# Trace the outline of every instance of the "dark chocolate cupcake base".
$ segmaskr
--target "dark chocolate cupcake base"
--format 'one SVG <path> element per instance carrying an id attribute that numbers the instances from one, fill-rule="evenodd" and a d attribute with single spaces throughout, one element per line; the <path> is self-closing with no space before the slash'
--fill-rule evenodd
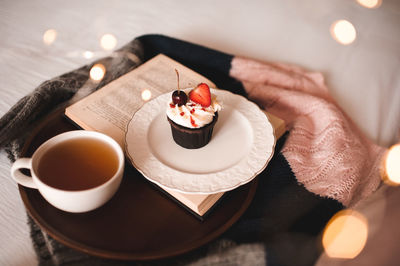
<path id="1" fill-rule="evenodd" d="M 214 126 L 218 119 L 218 113 L 215 113 L 214 117 L 212 122 L 200 128 L 188 128 L 177 124 L 167 117 L 168 120 L 171 126 L 171 130 L 174 141 L 179 145 L 185 148 L 190 149 L 195 149 L 200 148 L 208 144 L 212 136 Z"/>

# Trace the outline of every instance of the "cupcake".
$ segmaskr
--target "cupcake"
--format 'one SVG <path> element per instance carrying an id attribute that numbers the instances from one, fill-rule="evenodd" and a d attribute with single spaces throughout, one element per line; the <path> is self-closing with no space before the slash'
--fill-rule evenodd
<path id="1" fill-rule="evenodd" d="M 171 100 L 168 104 L 166 112 L 168 121 L 169 121 L 173 138 L 176 143 L 184 148 L 193 149 L 200 148 L 208 144 L 212 136 L 213 129 L 218 119 L 218 113 L 221 109 L 221 105 L 217 101 L 216 96 L 211 93 L 208 85 L 204 83 L 200 83 L 195 89 L 175 90 L 172 94 Z"/>

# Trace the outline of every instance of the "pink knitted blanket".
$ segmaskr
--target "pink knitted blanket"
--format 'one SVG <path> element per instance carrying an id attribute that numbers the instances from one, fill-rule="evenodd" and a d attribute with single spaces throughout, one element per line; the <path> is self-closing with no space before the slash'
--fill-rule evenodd
<path id="1" fill-rule="evenodd" d="M 250 98 L 271 113 L 283 119 L 290 133 L 283 148 L 282 152 L 288 161 L 298 181 L 304 185 L 306 189 L 321 196 L 333 198 L 339 201 L 346 206 L 353 206 L 376 190 L 381 183 L 380 172 L 381 161 L 385 149 L 375 144 L 365 136 L 339 106 L 330 95 L 321 73 L 308 72 L 296 66 L 290 65 L 260 62 L 244 58 L 237 57 L 233 59 L 230 75 L 243 83 Z"/>

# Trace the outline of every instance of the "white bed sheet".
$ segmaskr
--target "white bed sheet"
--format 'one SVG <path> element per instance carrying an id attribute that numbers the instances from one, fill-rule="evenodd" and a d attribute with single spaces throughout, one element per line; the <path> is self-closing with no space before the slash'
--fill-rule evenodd
<path id="1" fill-rule="evenodd" d="M 264 60 L 294 63 L 311 70 L 322 71 L 333 95 L 342 107 L 369 137 L 381 145 L 388 146 L 398 141 L 400 118 L 400 2 L 395 0 L 384 0 L 378 9 L 368 9 L 351 0 L 315 0 L 247 1 L 178 1 L 164 1 L 160 0 L 146 1 L 119 0 L 73 1 L 36 0 L 25 1 L 1 0 L 0 5 L 0 116 L 4 115 L 19 99 L 30 92 L 43 81 L 74 69 L 108 53 L 99 46 L 99 38 L 109 32 L 117 38 L 117 48 L 142 34 L 159 33 L 189 41 L 230 53 Z M 9 172 L 10 164 L 3 150 L 0 154 L 0 265 L 36 265 L 37 261 L 30 240 L 24 207 L 18 193 L 17 186 L 11 179 Z M 353 23 L 357 31 L 357 39 L 351 45 L 345 46 L 334 41 L 330 34 L 330 25 L 338 19 L 346 19 Z M 53 45 L 45 45 L 42 40 L 44 32 L 51 28 L 57 30 L 57 37 Z M 94 52 L 94 58 L 86 59 L 81 55 L 87 50 Z"/>

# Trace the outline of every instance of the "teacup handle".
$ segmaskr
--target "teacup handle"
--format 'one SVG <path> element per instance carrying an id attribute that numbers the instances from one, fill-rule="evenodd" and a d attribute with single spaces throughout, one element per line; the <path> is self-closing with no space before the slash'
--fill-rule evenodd
<path id="1" fill-rule="evenodd" d="M 18 158 L 13 164 L 11 168 L 11 174 L 14 180 L 18 183 L 24 186 L 32 188 L 37 188 L 37 186 L 34 182 L 31 176 L 28 176 L 19 171 L 21 169 L 32 169 L 31 162 L 32 164 L 32 159 L 30 158 Z"/>

